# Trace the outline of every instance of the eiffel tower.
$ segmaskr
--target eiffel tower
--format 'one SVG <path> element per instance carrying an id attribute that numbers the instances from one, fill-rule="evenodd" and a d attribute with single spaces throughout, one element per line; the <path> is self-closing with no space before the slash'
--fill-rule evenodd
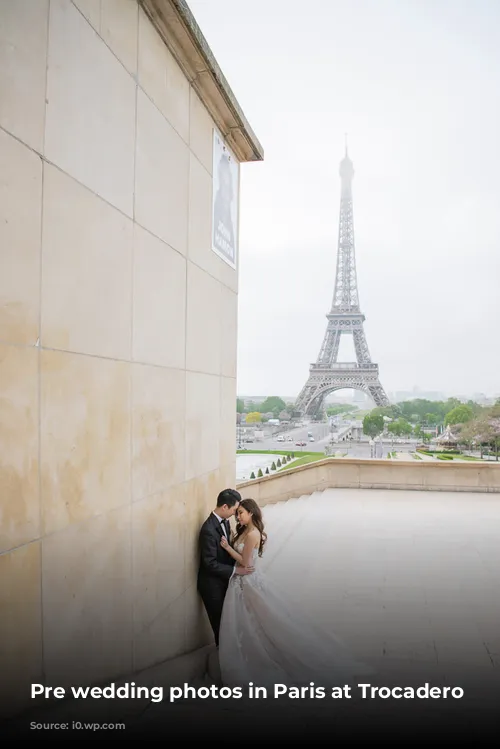
<path id="1" fill-rule="evenodd" d="M 378 365 L 372 362 L 365 335 L 363 325 L 365 318 L 360 309 L 358 293 L 355 252 L 353 214 L 352 181 L 354 174 L 353 164 L 348 155 L 346 139 L 344 159 L 340 162 L 341 196 L 336 276 L 333 300 L 330 313 L 326 316 L 328 321 L 326 332 L 317 361 L 310 365 L 309 376 L 295 404 L 295 410 L 305 415 L 313 416 L 322 412 L 327 395 L 333 391 L 346 388 L 360 390 L 370 395 L 377 406 L 389 406 L 390 402 L 379 380 Z M 340 340 L 342 334 L 352 335 L 354 344 L 357 362 L 345 363 L 337 363 Z"/>

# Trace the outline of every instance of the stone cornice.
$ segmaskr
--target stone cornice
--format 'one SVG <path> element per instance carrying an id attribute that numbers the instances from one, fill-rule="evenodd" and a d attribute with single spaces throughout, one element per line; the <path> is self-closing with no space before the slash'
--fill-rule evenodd
<path id="1" fill-rule="evenodd" d="M 185 0 L 139 0 L 141 6 L 154 25 L 167 46 L 183 70 L 189 81 L 211 115 L 216 125 L 239 160 L 243 162 L 263 160 L 264 155 L 262 147 L 251 128 L 212 53 Z"/>
<path id="2" fill-rule="evenodd" d="M 428 461 L 349 458 L 326 457 L 320 460 L 279 471 L 262 477 L 236 483 L 237 490 L 245 493 L 246 497 L 252 496 L 256 500 L 276 501 L 309 494 L 328 488 L 350 488 L 461 492 L 477 493 L 482 492 L 500 493 L 500 463 L 485 461 Z M 296 458 L 300 457 L 300 451 L 295 451 Z"/>

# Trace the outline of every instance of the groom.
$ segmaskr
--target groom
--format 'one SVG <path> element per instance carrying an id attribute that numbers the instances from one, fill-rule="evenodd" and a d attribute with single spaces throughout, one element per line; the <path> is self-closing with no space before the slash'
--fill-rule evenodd
<path id="1" fill-rule="evenodd" d="M 234 489 L 225 489 L 218 495 L 216 507 L 204 523 L 200 531 L 200 563 L 198 575 L 198 591 L 203 601 L 214 634 L 216 646 L 219 646 L 219 630 L 224 600 L 230 578 L 233 574 L 246 575 L 252 572 L 254 568 L 246 568 L 239 566 L 234 569 L 235 562 L 221 545 L 221 540 L 224 535 L 230 542 L 230 529 L 229 518 L 235 514 L 242 496 Z"/>

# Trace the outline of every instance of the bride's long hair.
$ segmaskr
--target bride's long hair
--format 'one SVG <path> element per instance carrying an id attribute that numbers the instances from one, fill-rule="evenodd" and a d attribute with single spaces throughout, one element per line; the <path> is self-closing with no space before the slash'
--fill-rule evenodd
<path id="1" fill-rule="evenodd" d="M 248 512 L 252 515 L 252 522 L 254 526 L 260 533 L 259 556 L 262 557 L 263 549 L 267 539 L 267 535 L 264 530 L 264 524 L 261 510 L 255 500 L 247 498 L 249 499 L 242 499 L 239 503 L 239 507 L 243 507 Z M 236 524 L 236 534 L 233 543 L 234 546 L 245 530 L 246 526 L 242 525 L 237 521 Z"/>

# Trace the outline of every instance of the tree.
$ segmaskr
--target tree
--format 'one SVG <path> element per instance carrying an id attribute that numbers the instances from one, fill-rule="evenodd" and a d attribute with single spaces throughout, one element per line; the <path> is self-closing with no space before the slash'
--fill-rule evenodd
<path id="1" fill-rule="evenodd" d="M 421 425 L 417 424 L 415 427 L 414 431 L 414 435 L 424 443 L 429 443 L 434 435 L 428 433 L 423 430 Z"/>
<path id="2" fill-rule="evenodd" d="M 281 460 L 278 457 L 277 466 L 278 468 L 282 466 Z"/>
<path id="3" fill-rule="evenodd" d="M 490 446 L 496 454 L 497 462 L 500 448 L 500 403 L 496 403 L 493 407 L 486 409 L 476 418 L 464 424 L 460 431 L 460 439 L 467 442 L 474 442 L 481 446 L 481 455 L 484 446 Z"/>
<path id="4" fill-rule="evenodd" d="M 393 421 L 387 425 L 387 431 L 391 434 L 395 436 L 399 436 L 401 433 L 400 429 L 400 425 L 397 421 Z"/>
<path id="5" fill-rule="evenodd" d="M 445 401 L 432 401 L 425 399 L 416 399 L 402 402 L 398 404 L 401 414 L 406 420 L 430 425 L 434 425 L 442 422 L 447 413 L 457 406 L 461 405 L 460 401 L 455 398 L 450 398 Z"/>
<path id="6" fill-rule="evenodd" d="M 470 399 L 467 403 L 467 407 L 468 406 L 473 410 L 474 416 L 478 416 L 483 412 L 484 408 L 480 405 L 471 400 Z"/>
<path id="7" fill-rule="evenodd" d="M 239 398 L 237 398 L 237 407 L 236 409 L 239 414 L 243 413 L 245 409 L 245 405 L 243 400 Z"/>
<path id="8" fill-rule="evenodd" d="M 469 422 L 473 418 L 474 414 L 473 408 L 467 405 L 461 404 L 461 405 L 454 407 L 451 411 L 446 414 L 444 421 L 445 425 L 452 425 L 463 424 Z"/>
<path id="9" fill-rule="evenodd" d="M 382 414 L 373 414 L 373 410 L 363 418 L 363 430 L 364 434 L 373 438 L 382 432 L 384 428 L 384 419 Z"/>
<path id="10" fill-rule="evenodd" d="M 401 429 L 401 434 L 405 436 L 408 436 L 412 434 L 413 428 L 411 424 L 407 421 L 400 419 Z"/>
<path id="11" fill-rule="evenodd" d="M 391 433 L 396 436 L 407 435 L 411 434 L 413 430 L 411 425 L 404 419 L 400 418 L 388 424 L 387 431 Z"/>
<path id="12" fill-rule="evenodd" d="M 376 407 L 369 413 L 374 416 L 386 416 L 390 418 L 395 420 L 401 416 L 401 408 L 397 405 L 392 405 L 384 407 Z"/>
<path id="13" fill-rule="evenodd" d="M 443 407 L 445 410 L 445 414 L 454 408 L 461 405 L 461 401 L 459 399 L 455 398 L 449 398 L 444 402 L 443 403 Z"/>
<path id="14" fill-rule="evenodd" d="M 250 478 L 251 479 L 255 479 L 256 477 L 255 478 L 255 474 L 256 473 L 252 472 Z"/>
<path id="15" fill-rule="evenodd" d="M 273 462 L 271 468 L 272 471 L 275 471 L 276 469 L 276 465 L 274 461 Z"/>
<path id="16" fill-rule="evenodd" d="M 262 469 L 259 469 L 258 474 L 257 473 L 258 478 L 263 477 L 263 474 Z"/>
<path id="17" fill-rule="evenodd" d="M 269 473 L 269 467 L 267 467 L 265 473 L 267 475 L 269 475 L 270 471 Z"/>
<path id="18" fill-rule="evenodd" d="M 260 423 L 261 421 L 261 414 L 258 412 L 252 412 L 247 414 L 246 418 L 246 422 L 247 424 L 254 423 Z"/>
<path id="19" fill-rule="evenodd" d="M 272 412 L 274 416 L 278 414 L 282 411 L 286 411 L 286 404 L 280 397 L 276 396 L 271 396 L 266 398 L 260 406 L 259 411 L 262 413 Z"/>
<path id="20" fill-rule="evenodd" d="M 341 414 L 348 414 L 360 409 L 356 405 L 333 405 L 326 408 L 326 412 L 328 416 L 335 416 Z"/>
<path id="21" fill-rule="evenodd" d="M 279 417 L 280 421 L 289 421 L 290 419 L 290 414 L 288 413 L 289 412 L 285 410 L 280 412 Z"/>

